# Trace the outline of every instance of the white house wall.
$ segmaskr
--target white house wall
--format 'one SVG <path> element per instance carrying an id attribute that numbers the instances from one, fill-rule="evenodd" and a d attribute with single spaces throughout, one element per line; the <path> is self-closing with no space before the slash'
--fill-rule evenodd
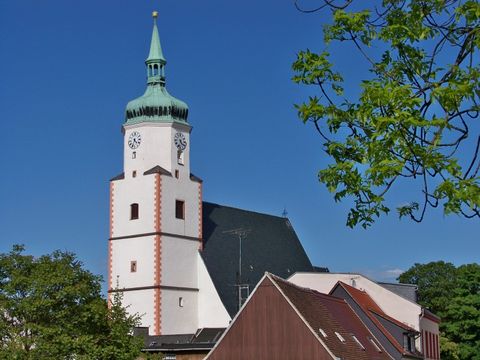
<path id="1" fill-rule="evenodd" d="M 438 323 L 435 322 L 427 318 L 423 317 L 420 322 L 421 332 L 423 340 L 421 345 L 422 351 L 425 356 L 425 360 L 431 360 L 435 359 L 432 355 L 427 357 L 427 350 L 424 346 L 428 346 L 428 337 L 427 332 L 436 335 L 438 342 L 440 337 Z"/>
<path id="2" fill-rule="evenodd" d="M 339 280 L 358 289 L 365 290 L 370 297 L 375 301 L 386 314 L 404 323 L 420 332 L 420 317 L 422 310 L 421 306 L 394 293 L 371 280 L 359 274 L 325 273 L 295 273 L 288 280 L 297 285 L 313 289 L 323 293 L 328 293 Z"/>

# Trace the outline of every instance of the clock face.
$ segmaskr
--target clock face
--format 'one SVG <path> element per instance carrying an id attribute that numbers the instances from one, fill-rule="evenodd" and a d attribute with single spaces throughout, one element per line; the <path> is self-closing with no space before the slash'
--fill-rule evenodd
<path id="1" fill-rule="evenodd" d="M 187 141 L 183 133 L 181 133 L 177 132 L 174 137 L 174 141 L 176 148 L 183 151 L 186 147 L 187 145 Z"/>
<path id="2" fill-rule="evenodd" d="M 128 140 L 128 144 L 131 149 L 135 149 L 139 147 L 141 142 L 141 136 L 139 132 L 135 131 L 133 131 L 130 135 Z"/>

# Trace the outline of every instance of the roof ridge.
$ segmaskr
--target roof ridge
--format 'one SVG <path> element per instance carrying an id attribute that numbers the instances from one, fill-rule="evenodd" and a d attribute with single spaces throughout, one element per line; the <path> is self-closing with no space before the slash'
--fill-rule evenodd
<path id="1" fill-rule="evenodd" d="M 276 215 L 274 215 L 257 211 L 254 211 L 241 208 L 235 207 L 229 205 L 225 205 L 211 202 L 207 201 L 201 201 L 204 203 L 220 206 L 226 208 L 228 208 L 245 212 L 250 213 L 255 213 L 261 215 L 268 216 L 276 218 L 283 219 L 290 221 L 288 218 Z"/>
<path id="2" fill-rule="evenodd" d="M 399 283 L 390 282 L 378 281 L 377 284 L 381 285 L 385 284 L 386 285 L 403 286 L 408 287 L 413 287 L 418 289 L 418 285 L 414 284 L 402 283 L 397 282 Z"/>
<path id="3" fill-rule="evenodd" d="M 358 292 L 362 294 L 362 295 L 366 295 L 368 296 L 375 302 L 367 292 L 363 289 L 359 289 L 344 282 L 340 280 L 336 283 L 338 284 L 345 288 L 348 292 L 349 291 L 353 290 L 354 292 Z"/>
<path id="4" fill-rule="evenodd" d="M 316 290 L 307 287 L 303 287 L 293 283 L 276 275 L 266 272 L 266 274 L 270 275 L 270 277 L 277 281 L 279 281 L 278 280 L 286 285 L 309 294 L 321 297 L 327 300 L 334 301 L 347 304 L 345 303 L 347 302 L 343 299 L 329 294 L 322 293 Z"/>
<path id="5" fill-rule="evenodd" d="M 365 290 L 354 287 L 341 281 L 338 281 L 337 284 L 343 287 L 347 292 L 352 297 L 354 301 L 358 303 L 358 300 L 355 296 L 359 294 L 362 296 L 366 296 L 381 312 L 382 313 L 384 313 L 383 309 L 377 303 Z M 365 308 L 367 310 L 371 310 L 371 307 L 363 304 L 359 304 L 360 306 Z M 335 285 L 334 288 L 336 287 Z M 333 292 L 333 287 L 332 290 Z"/>

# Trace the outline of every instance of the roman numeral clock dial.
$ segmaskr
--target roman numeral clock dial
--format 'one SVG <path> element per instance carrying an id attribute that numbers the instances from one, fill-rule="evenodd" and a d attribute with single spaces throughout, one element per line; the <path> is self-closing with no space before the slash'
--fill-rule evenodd
<path id="1" fill-rule="evenodd" d="M 138 148 L 140 146 L 141 140 L 141 136 L 139 132 L 135 131 L 133 131 L 130 135 L 128 140 L 128 144 L 130 148 L 134 150 Z"/>
<path id="2" fill-rule="evenodd" d="M 179 151 L 184 151 L 187 145 L 187 141 L 183 133 L 177 132 L 174 137 L 174 141 L 175 145 Z"/>

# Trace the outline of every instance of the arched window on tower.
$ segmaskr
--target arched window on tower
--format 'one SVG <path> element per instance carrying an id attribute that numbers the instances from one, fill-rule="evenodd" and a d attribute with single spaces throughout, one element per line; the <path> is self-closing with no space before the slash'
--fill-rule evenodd
<path id="1" fill-rule="evenodd" d="M 153 76 L 157 76 L 158 74 L 158 65 L 156 64 L 154 64 L 153 69 Z"/>
<path id="2" fill-rule="evenodd" d="M 130 220 L 134 220 L 139 218 L 139 207 L 138 203 L 132 203 L 130 206 Z"/>

